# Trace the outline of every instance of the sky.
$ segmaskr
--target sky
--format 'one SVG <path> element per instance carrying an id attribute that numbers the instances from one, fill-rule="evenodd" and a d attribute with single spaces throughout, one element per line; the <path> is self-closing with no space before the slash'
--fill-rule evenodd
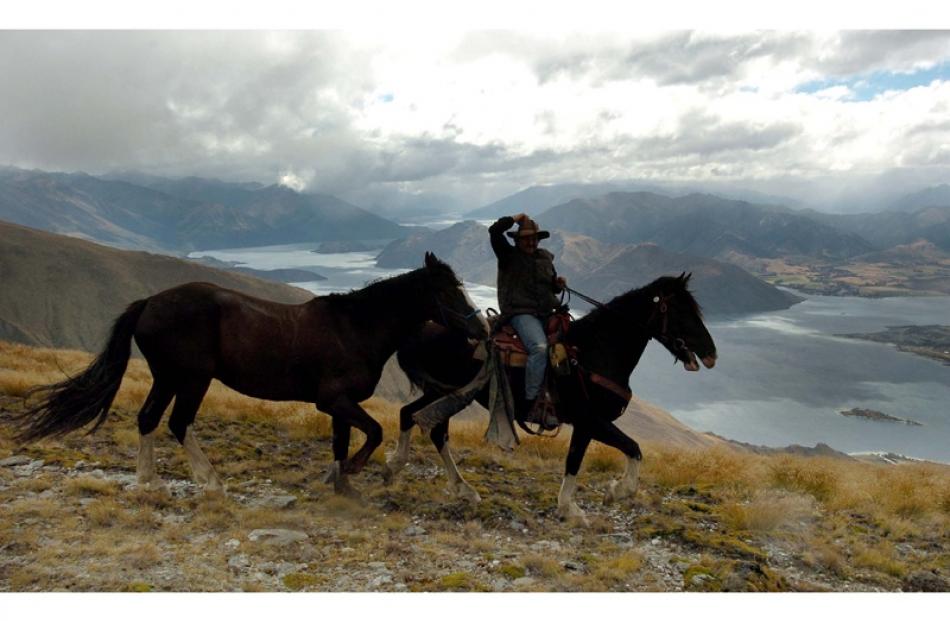
<path id="1" fill-rule="evenodd" d="M 790 30 L 573 29 L 447 30 L 433 27 L 289 31 L 0 31 L 0 165 L 92 173 L 127 170 L 172 176 L 197 175 L 286 186 L 371 201 L 430 195 L 452 206 L 475 208 L 533 184 L 629 180 L 731 184 L 817 203 L 882 191 L 903 191 L 950 181 L 950 31 Z"/>

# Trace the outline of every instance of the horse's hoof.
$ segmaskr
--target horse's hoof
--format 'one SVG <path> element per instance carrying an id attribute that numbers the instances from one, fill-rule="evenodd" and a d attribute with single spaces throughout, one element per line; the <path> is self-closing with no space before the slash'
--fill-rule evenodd
<path id="1" fill-rule="evenodd" d="M 382 477 L 384 486 L 391 486 L 394 479 L 395 473 L 387 462 L 382 469 Z"/>
<path id="2" fill-rule="evenodd" d="M 343 475 L 354 475 L 359 473 L 365 468 L 366 462 L 364 461 L 359 462 L 351 461 L 346 461 L 342 463 L 341 471 Z"/>
<path id="3" fill-rule="evenodd" d="M 558 513 L 562 520 L 574 525 L 579 525 L 585 527 L 589 527 L 590 525 L 585 512 L 579 508 L 576 504 L 572 502 L 568 506 L 558 507 Z"/>
<path id="4" fill-rule="evenodd" d="M 348 499 L 361 504 L 364 503 L 364 500 L 360 492 L 359 492 L 348 484 L 340 485 L 334 487 L 335 494 L 342 496 Z"/>
<path id="5" fill-rule="evenodd" d="M 218 496 L 227 498 L 227 490 L 225 485 L 218 479 L 213 479 L 203 486 L 204 495 L 213 497 Z"/>
<path id="6" fill-rule="evenodd" d="M 227 492 L 224 486 L 217 487 L 211 486 L 206 486 L 203 491 L 205 497 L 210 498 L 216 498 L 227 499 Z"/>
<path id="7" fill-rule="evenodd" d="M 322 478 L 322 482 L 325 484 L 332 484 L 336 485 L 341 476 L 340 468 L 339 463 L 335 462 L 331 464 Z"/>
<path id="8" fill-rule="evenodd" d="M 458 499 L 466 501 L 473 504 L 478 504 L 482 500 L 478 492 L 474 488 L 469 485 L 460 485 L 457 487 L 447 487 L 447 492 L 452 496 Z"/>
<path id="9" fill-rule="evenodd" d="M 604 496 L 604 504 L 608 505 L 620 500 L 633 497 L 638 489 L 634 486 L 633 489 L 626 487 L 622 481 L 615 480 L 608 483 L 607 489 Z"/>

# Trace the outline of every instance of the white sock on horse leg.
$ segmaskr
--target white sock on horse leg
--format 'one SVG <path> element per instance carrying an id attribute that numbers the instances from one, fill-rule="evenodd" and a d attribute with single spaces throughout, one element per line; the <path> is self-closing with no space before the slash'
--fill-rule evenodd
<path id="1" fill-rule="evenodd" d="M 449 482 L 449 486 L 453 488 L 457 487 L 459 483 L 462 479 L 450 450 L 448 441 L 446 441 L 443 446 L 440 452 Z"/>
<path id="2" fill-rule="evenodd" d="M 183 445 L 190 464 L 195 482 L 210 489 L 221 489 L 223 486 L 218 476 L 214 470 L 210 462 L 202 451 L 191 426 L 186 429 L 185 439 Z"/>
<path id="3" fill-rule="evenodd" d="M 145 435 L 140 435 L 140 444 L 137 459 L 137 482 L 142 485 L 159 481 L 156 472 L 154 450 L 155 438 L 157 429 Z"/>

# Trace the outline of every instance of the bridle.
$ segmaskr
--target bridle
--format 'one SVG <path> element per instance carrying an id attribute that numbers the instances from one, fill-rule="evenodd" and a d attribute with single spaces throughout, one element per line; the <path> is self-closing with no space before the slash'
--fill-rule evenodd
<path id="1" fill-rule="evenodd" d="M 665 295 L 655 295 L 652 300 L 654 304 L 650 316 L 645 323 L 632 322 L 640 328 L 650 337 L 664 345 L 669 350 L 683 354 L 682 360 L 674 355 L 676 361 L 689 360 L 688 351 L 685 342 L 682 338 L 677 337 L 671 341 L 668 331 L 669 315 L 669 302 L 675 297 L 674 293 Z M 574 295 L 600 309 L 604 309 L 619 315 L 618 311 L 595 299 L 566 286 L 564 290 L 570 295 Z M 660 327 L 658 332 L 650 327 L 658 317 L 660 318 Z"/>
<path id="2" fill-rule="evenodd" d="M 481 313 L 481 309 L 476 307 L 470 313 L 463 313 L 455 310 L 449 307 L 439 300 L 438 295 L 434 295 L 435 304 L 439 311 L 443 326 L 449 327 L 449 323 L 446 316 L 447 314 L 464 322 L 468 321 L 480 313 Z"/>

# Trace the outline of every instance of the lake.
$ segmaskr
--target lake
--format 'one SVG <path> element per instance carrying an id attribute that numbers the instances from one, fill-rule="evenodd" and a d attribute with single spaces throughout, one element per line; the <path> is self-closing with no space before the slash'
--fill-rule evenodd
<path id="1" fill-rule="evenodd" d="M 827 444 L 844 452 L 883 451 L 950 463 L 950 366 L 897 350 L 895 346 L 836 337 L 840 333 L 875 332 L 891 325 L 947 324 L 950 317 L 950 297 L 874 299 L 847 297 L 806 296 L 805 301 L 787 310 L 707 322 L 720 354 L 716 368 L 692 374 L 673 364 L 671 355 L 657 343 L 651 342 L 629 384 L 637 395 L 663 408 L 697 431 L 709 431 L 738 441 L 771 446 Z M 329 254 L 310 253 L 315 244 L 193 252 L 190 257 L 206 256 L 243 263 L 255 269 L 308 268 L 327 277 L 326 281 L 295 284 L 320 295 L 360 288 L 370 281 L 406 271 L 375 268 L 376 251 Z M 920 422 L 921 427 L 845 417 L 838 412 L 856 407 L 874 409 L 891 416 Z M 494 288 L 466 282 L 471 297 L 482 308 L 497 307 Z M 626 423 L 635 430 L 634 418 Z"/>

